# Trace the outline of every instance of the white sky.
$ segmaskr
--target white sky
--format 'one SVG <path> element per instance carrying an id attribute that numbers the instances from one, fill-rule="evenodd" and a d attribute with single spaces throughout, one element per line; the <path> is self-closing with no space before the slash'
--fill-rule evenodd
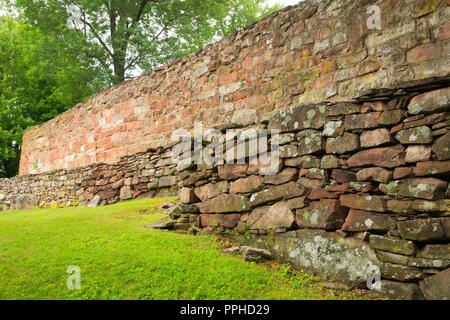
<path id="1" fill-rule="evenodd" d="M 266 0 L 266 4 L 270 5 L 279 4 L 283 6 L 284 7 L 286 6 L 298 4 L 301 0 Z M 4 14 L 5 12 L 1 6 L 0 9 L 0 15 Z"/>
<path id="2" fill-rule="evenodd" d="M 301 1 L 299 0 L 267 0 L 266 3 L 270 5 L 279 4 L 280 4 L 284 7 L 286 6 L 298 4 Z"/>

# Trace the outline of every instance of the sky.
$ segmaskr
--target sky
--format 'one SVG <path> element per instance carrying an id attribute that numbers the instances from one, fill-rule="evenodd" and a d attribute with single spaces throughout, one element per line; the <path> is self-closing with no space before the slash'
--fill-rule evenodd
<path id="1" fill-rule="evenodd" d="M 272 5 L 277 4 L 277 3 L 282 5 L 283 7 L 291 5 L 295 5 L 299 3 L 301 1 L 299 0 L 267 0 L 266 3 L 270 5 Z"/>

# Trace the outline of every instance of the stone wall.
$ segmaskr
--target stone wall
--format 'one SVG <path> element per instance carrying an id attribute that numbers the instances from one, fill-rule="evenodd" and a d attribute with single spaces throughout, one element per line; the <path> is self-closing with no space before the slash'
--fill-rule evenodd
<path id="1" fill-rule="evenodd" d="M 0 205 L 5 209 L 24 209 L 38 205 L 42 207 L 59 207 L 83 204 L 92 206 L 109 204 L 124 200 L 179 193 L 181 204 L 170 212 L 175 228 L 200 232 L 226 233 L 241 242 L 268 249 L 278 259 L 315 274 L 340 281 L 352 286 L 364 286 L 371 275 L 382 274 L 381 293 L 406 299 L 436 299 L 449 298 L 450 232 L 450 189 L 448 179 L 450 172 L 450 75 L 397 84 L 390 88 L 363 92 L 351 102 L 325 102 L 298 106 L 277 112 L 268 119 L 245 127 L 229 123 L 217 126 L 222 133 L 234 129 L 237 136 L 232 138 L 234 148 L 247 129 L 268 129 L 270 143 L 275 131 L 279 132 L 279 161 L 276 174 L 264 174 L 266 166 L 250 162 L 252 140 L 246 142 L 245 162 L 241 164 L 211 164 L 175 161 L 174 151 L 187 141 L 175 142 L 166 146 L 122 158 L 115 164 L 98 164 L 0 180 Z M 223 149 L 230 151 L 229 138 L 224 134 Z M 207 146 L 213 141 L 204 135 L 201 146 Z M 188 145 L 192 148 L 194 139 L 190 139 Z"/>
<path id="2" fill-rule="evenodd" d="M 141 153 L 122 157 L 119 162 L 112 164 L 99 163 L 78 168 L 54 170 L 48 173 L 19 176 L 9 179 L 0 179 L 0 209 L 6 210 L 23 209 L 29 209 L 34 207 L 51 208 L 84 205 L 89 206 L 106 205 L 126 200 L 177 194 L 177 181 L 176 166 L 171 159 L 171 151 L 170 146 L 166 148 L 151 149 Z"/>
<path id="3" fill-rule="evenodd" d="M 23 139 L 20 174 L 42 173 L 57 169 L 67 169 L 99 162 L 116 163 L 123 156 L 166 145 L 173 129 L 192 128 L 194 121 L 199 120 L 212 125 L 227 123 L 245 124 L 269 119 L 273 112 L 302 104 L 324 101 L 348 101 L 361 90 L 386 87 L 393 83 L 443 75 L 450 73 L 449 46 L 450 24 L 450 12 L 447 0 L 393 0 L 365 1 L 343 0 L 308 0 L 296 6 L 279 11 L 215 44 L 136 79 L 105 90 L 50 121 L 25 132 Z M 370 15 L 366 9 L 372 5 L 378 5 L 381 10 L 381 29 L 368 29 L 367 22 Z"/>
<path id="4" fill-rule="evenodd" d="M 181 181 L 181 201 L 192 206 L 179 208 L 182 213 L 191 213 L 188 220 L 211 232 L 235 231 L 226 233 L 234 236 L 242 243 L 252 244 L 270 250 L 278 259 L 315 274 L 341 281 L 353 286 L 364 285 L 371 275 L 382 274 L 382 294 L 409 299 L 437 299 L 450 298 L 450 188 L 448 182 L 450 174 L 450 90 L 448 77 L 401 84 L 389 90 L 374 90 L 352 102 L 324 103 L 294 107 L 275 114 L 259 126 L 280 130 L 280 172 L 275 175 L 261 175 L 258 166 L 246 164 L 219 165 L 208 174 L 199 174 L 198 170 Z M 192 210 L 193 202 L 199 209 Z M 187 222 L 182 220 L 179 227 Z"/>
<path id="5" fill-rule="evenodd" d="M 378 273 L 382 278 L 381 293 L 406 299 L 433 299 L 450 298 L 450 219 L 449 215 L 450 133 L 449 7 L 446 1 L 377 1 L 383 12 L 381 31 L 366 30 L 364 9 L 370 4 L 364 1 L 310 1 L 274 14 L 260 22 L 190 56 L 135 80 L 109 89 L 47 123 L 25 132 L 21 173 L 37 173 L 0 180 L 0 206 L 3 210 L 78 205 L 103 205 L 125 200 L 180 192 L 181 204 L 170 211 L 176 228 L 204 232 L 224 232 L 242 242 L 269 249 L 275 257 L 298 268 L 355 286 L 365 286 L 367 279 Z M 250 163 L 247 153 L 242 164 L 201 164 L 177 162 L 171 155 L 182 143 L 171 141 L 170 136 L 176 128 L 191 131 L 195 119 L 224 133 L 232 128 L 242 137 L 247 129 L 268 130 L 271 143 L 279 130 L 279 161 L 276 174 L 265 174 L 266 166 Z M 244 146 L 249 152 L 256 142 L 249 140 Z M 211 144 L 211 137 L 202 137 L 201 145 Z M 225 140 L 224 150 L 231 150 Z"/>

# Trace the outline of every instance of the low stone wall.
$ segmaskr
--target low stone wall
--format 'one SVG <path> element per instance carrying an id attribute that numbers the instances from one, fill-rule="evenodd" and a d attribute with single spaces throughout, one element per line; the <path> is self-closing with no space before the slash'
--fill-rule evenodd
<path id="1" fill-rule="evenodd" d="M 78 168 L 57 170 L 41 174 L 19 176 L 9 179 L 0 179 L 0 206 L 3 210 L 26 209 L 38 206 L 42 208 L 51 208 L 84 205 L 89 205 L 93 206 L 110 204 L 125 200 L 167 195 L 177 195 L 177 190 L 176 186 L 177 182 L 176 166 L 171 159 L 171 151 L 170 146 L 166 148 L 160 148 L 124 157 L 117 163 L 112 165 L 100 163 Z"/>
<path id="2" fill-rule="evenodd" d="M 366 286 L 367 280 L 377 274 L 381 275 L 381 288 L 374 287 L 386 295 L 408 299 L 450 299 L 450 210 L 450 190 L 448 183 L 450 168 L 450 88 L 446 79 L 407 83 L 388 90 L 377 90 L 362 94 L 356 101 L 347 103 L 306 105 L 282 111 L 274 115 L 268 122 L 258 124 L 264 128 L 280 130 L 280 170 L 278 174 L 262 176 L 257 165 L 241 164 L 219 166 L 209 171 L 194 171 L 181 181 L 181 201 L 191 206 L 181 206 L 179 211 L 190 216 L 183 216 L 180 227 L 188 221 L 194 221 L 207 232 L 226 232 L 242 243 L 267 249 L 280 260 L 291 263 L 294 267 L 343 282 L 353 286 Z"/>
<path id="3" fill-rule="evenodd" d="M 450 219 L 449 214 L 450 192 L 448 181 L 450 169 L 450 76 L 397 84 L 391 88 L 361 92 L 352 102 L 324 103 L 298 106 L 275 113 L 268 121 L 256 122 L 245 117 L 240 125 L 228 124 L 215 127 L 223 133 L 230 128 L 243 135 L 246 129 L 268 129 L 270 141 L 279 130 L 279 161 L 277 174 L 263 175 L 266 166 L 250 164 L 248 158 L 241 164 L 201 164 L 174 162 L 171 156 L 180 143 L 124 157 L 116 164 L 97 164 L 84 167 L 0 180 L 0 205 L 5 209 L 24 208 L 34 205 L 49 207 L 84 204 L 103 205 L 125 200 L 180 192 L 181 205 L 171 216 L 176 219 L 175 229 L 203 228 L 203 232 L 224 232 L 241 242 L 269 249 L 279 260 L 291 263 L 294 267 L 356 286 L 364 286 L 370 277 L 380 273 L 382 279 L 381 292 L 387 295 L 407 299 L 435 299 L 450 298 Z M 246 148 L 250 151 L 254 141 L 247 141 Z M 201 144 L 208 145 L 212 139 L 204 139 Z M 225 150 L 230 149 L 224 140 Z"/>

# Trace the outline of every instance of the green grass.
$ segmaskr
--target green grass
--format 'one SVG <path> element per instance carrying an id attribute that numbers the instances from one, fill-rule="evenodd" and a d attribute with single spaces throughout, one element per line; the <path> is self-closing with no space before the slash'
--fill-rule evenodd
<path id="1" fill-rule="evenodd" d="M 299 273 L 295 279 L 285 277 L 286 268 L 245 262 L 241 257 L 223 254 L 219 243 L 215 237 L 197 236 L 142 228 L 143 225 L 159 221 L 166 216 L 154 207 L 172 199 L 150 199 L 129 202 L 93 209 L 83 208 L 47 209 L 17 212 L 0 212 L 0 299 L 314 299 L 357 298 L 351 293 L 336 294 L 316 288 L 310 288 L 309 281 L 311 277 Z M 81 271 L 81 290 L 69 290 L 66 284 L 68 277 L 67 268 L 73 265 L 79 266 Z"/>

